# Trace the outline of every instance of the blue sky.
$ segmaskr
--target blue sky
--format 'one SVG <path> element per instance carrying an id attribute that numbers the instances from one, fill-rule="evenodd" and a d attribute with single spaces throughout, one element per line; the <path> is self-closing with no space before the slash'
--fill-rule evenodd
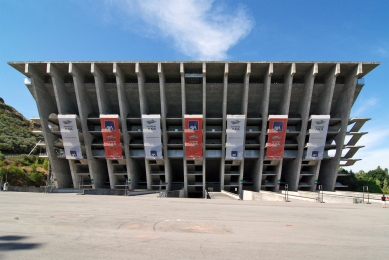
<path id="1" fill-rule="evenodd" d="M 27 118 L 38 116 L 35 102 L 23 82 L 24 76 L 9 66 L 7 61 L 140 60 L 194 60 L 301 61 L 374 61 L 382 64 L 365 77 L 365 86 L 354 105 L 351 116 L 373 118 L 360 130 L 371 132 L 362 138 L 358 144 L 367 146 L 357 153 L 355 157 L 363 160 L 348 168 L 354 171 L 374 169 L 379 165 L 384 168 L 389 168 L 389 101 L 388 79 L 389 73 L 389 1 L 385 0 L 254 0 L 250 1 L 228 0 L 205 1 L 201 0 L 138 0 L 63 0 L 59 1 L 47 0 L 1 0 L 0 8 L 0 95 L 6 103 L 14 107 Z"/>

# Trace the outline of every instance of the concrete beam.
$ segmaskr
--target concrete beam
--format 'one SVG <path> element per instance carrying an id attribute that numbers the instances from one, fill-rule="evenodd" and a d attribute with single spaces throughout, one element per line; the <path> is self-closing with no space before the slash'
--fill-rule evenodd
<path id="1" fill-rule="evenodd" d="M 346 146 L 355 146 L 360 139 L 363 135 L 367 134 L 367 132 L 348 132 L 347 135 L 352 135 L 351 139 L 347 142 Z"/>
<path id="2" fill-rule="evenodd" d="M 371 118 L 353 118 L 348 122 L 350 123 L 348 124 L 356 122 L 355 123 L 352 127 L 349 132 L 359 132 L 359 131 L 367 121 L 371 120 Z"/>

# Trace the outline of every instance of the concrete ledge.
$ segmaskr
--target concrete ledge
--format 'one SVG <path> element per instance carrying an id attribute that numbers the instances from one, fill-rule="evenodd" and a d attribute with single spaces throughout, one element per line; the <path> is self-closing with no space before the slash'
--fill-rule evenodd
<path id="1" fill-rule="evenodd" d="M 82 192 L 83 195 L 119 195 L 124 196 L 126 191 L 125 190 L 121 190 L 103 189 L 84 189 Z M 148 191 L 146 190 L 142 191 L 138 191 L 134 190 L 136 191 L 131 191 L 126 195 L 131 196 L 133 196 L 149 194 L 156 194 L 159 192 L 157 191 Z"/>
<path id="2" fill-rule="evenodd" d="M 357 198 L 360 202 L 363 197 L 363 193 L 359 192 L 326 192 L 326 190 L 323 194 L 323 202 L 328 203 L 354 203 L 354 199 Z M 319 192 L 301 191 L 293 192 L 295 191 L 288 191 L 289 198 L 299 200 L 314 201 L 318 201 Z M 377 194 L 369 194 L 369 203 L 381 203 L 381 196 L 383 195 Z M 367 203 L 367 195 L 365 192 L 365 199 L 364 203 Z M 282 194 L 285 194 L 285 191 L 281 191 Z M 321 200 L 321 195 L 320 198 Z"/>
<path id="3" fill-rule="evenodd" d="M 73 188 L 66 189 L 62 188 L 60 189 L 52 189 L 51 193 L 82 193 L 82 190 L 78 189 L 71 189 Z"/>
<path id="4" fill-rule="evenodd" d="M 27 187 L 13 186 L 9 186 L 7 190 L 8 191 L 3 191 L 5 192 L 9 191 L 18 192 L 29 192 L 44 193 L 46 189 L 45 187 Z"/>

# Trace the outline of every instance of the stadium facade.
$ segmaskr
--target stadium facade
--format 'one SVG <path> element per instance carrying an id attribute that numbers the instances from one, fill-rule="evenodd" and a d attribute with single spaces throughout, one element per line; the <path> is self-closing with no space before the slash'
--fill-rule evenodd
<path id="1" fill-rule="evenodd" d="M 356 144 L 364 133 L 359 131 L 368 118 L 350 118 L 350 111 L 364 84 L 363 77 L 380 64 L 375 62 L 157 62 L 118 62 L 8 62 L 11 66 L 28 77 L 25 83 L 36 101 L 42 128 L 35 132 L 43 134 L 47 155 L 50 160 L 56 184 L 59 188 L 82 187 L 117 189 L 129 185 L 131 189 L 153 189 L 182 190 L 185 197 L 202 197 L 205 189 L 222 190 L 237 192 L 243 189 L 257 191 L 262 190 L 277 191 L 288 184 L 289 190 L 316 190 L 318 183 L 325 190 L 331 191 L 345 186 L 339 181 L 338 167 L 352 165 L 357 159 L 352 158 L 361 146 Z"/>

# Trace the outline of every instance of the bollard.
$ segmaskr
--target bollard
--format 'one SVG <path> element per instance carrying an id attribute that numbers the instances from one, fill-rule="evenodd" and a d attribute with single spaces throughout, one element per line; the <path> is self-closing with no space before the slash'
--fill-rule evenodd
<path id="1" fill-rule="evenodd" d="M 285 184 L 285 199 L 284 197 L 285 202 L 290 202 L 288 199 L 288 184 Z"/>

